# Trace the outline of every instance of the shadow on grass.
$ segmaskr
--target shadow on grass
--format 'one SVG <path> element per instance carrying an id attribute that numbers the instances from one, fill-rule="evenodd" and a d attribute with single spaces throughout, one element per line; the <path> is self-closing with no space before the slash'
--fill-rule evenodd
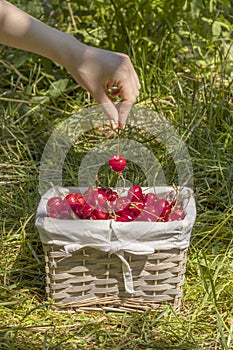
<path id="1" fill-rule="evenodd" d="M 127 336 L 122 332 L 116 333 L 116 331 L 106 330 L 105 331 L 98 329 L 103 326 L 102 324 L 94 325 L 92 321 L 92 325 L 88 324 L 78 329 L 67 331 L 64 330 L 63 334 L 58 336 L 56 326 L 44 327 L 27 327 L 19 329 L 12 329 L 5 332 L 0 335 L 0 349 L 22 350 L 25 349 L 29 350 L 33 349 L 42 350 L 66 350 L 73 349 L 98 350 L 102 349 L 109 350 L 113 349 L 116 350 L 138 350 L 142 349 L 149 350 L 200 350 L 200 348 L 188 341 L 178 345 L 173 342 L 161 337 L 155 338 L 157 337 L 142 340 L 142 336 L 136 332 Z"/>

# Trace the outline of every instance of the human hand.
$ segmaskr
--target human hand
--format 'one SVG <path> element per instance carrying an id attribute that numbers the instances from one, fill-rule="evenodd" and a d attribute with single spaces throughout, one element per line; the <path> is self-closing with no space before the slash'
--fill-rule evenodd
<path id="1" fill-rule="evenodd" d="M 132 106 L 139 95 L 140 85 L 138 77 L 128 56 L 121 53 L 116 53 L 109 51 L 82 44 L 73 38 L 67 61 L 64 65 L 77 82 L 86 90 L 90 93 L 97 102 L 100 103 L 103 110 L 109 119 L 113 129 L 120 128 L 124 128 L 126 120 Z M 114 104 L 114 99 L 116 96 L 120 96 L 120 102 Z"/>
<path id="2" fill-rule="evenodd" d="M 0 0 L 0 43 L 31 52 L 36 53 L 55 61 L 65 67 L 79 84 L 91 94 L 97 102 L 101 104 L 102 108 L 109 119 L 113 128 L 124 127 L 128 114 L 132 106 L 135 102 L 139 94 L 140 85 L 138 77 L 128 56 L 121 53 L 116 53 L 86 45 L 78 41 L 74 36 L 64 33 L 41 22 L 4 0 Z M 113 101 L 116 96 L 120 96 L 120 102 L 115 105 Z M 111 93 L 112 87 L 114 89 Z"/>

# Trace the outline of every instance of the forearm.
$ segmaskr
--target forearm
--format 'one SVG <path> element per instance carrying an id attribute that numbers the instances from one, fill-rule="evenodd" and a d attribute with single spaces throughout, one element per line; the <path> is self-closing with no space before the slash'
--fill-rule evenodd
<path id="1" fill-rule="evenodd" d="M 102 107 L 111 122 L 112 127 L 123 127 L 129 111 L 139 94 L 140 84 L 137 75 L 129 58 L 126 54 L 115 53 L 86 45 L 78 41 L 74 36 L 64 33 L 41 22 L 17 8 L 13 5 L 4 0 L 0 0 L 0 44 L 11 46 L 18 49 L 35 53 L 41 55 L 50 59 L 65 67 L 77 82 L 81 86 L 89 92 Z M 112 102 L 112 97 L 108 90 L 116 86 L 115 95 L 121 96 L 121 102 L 116 105 Z"/>
<path id="2" fill-rule="evenodd" d="M 13 5 L 3 0 L 0 0 L 0 44 L 8 45 L 9 46 L 38 54 L 48 58 L 66 67 L 67 55 L 70 52 L 66 50 L 71 46 L 74 39 L 71 35 L 62 32 L 45 24 L 34 18 L 17 8 Z M 80 56 L 82 53 L 84 45 L 80 42 Z M 77 47 L 77 39 L 75 44 Z"/>

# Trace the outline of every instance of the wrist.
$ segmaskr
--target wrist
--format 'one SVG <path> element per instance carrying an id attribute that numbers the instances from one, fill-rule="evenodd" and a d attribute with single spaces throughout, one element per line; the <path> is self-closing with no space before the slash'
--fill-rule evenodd
<path id="1" fill-rule="evenodd" d="M 70 72 L 72 73 L 73 70 L 76 69 L 81 66 L 81 65 L 83 61 L 83 57 L 87 46 L 76 39 L 73 35 L 67 34 L 65 34 L 64 43 L 64 45 L 59 50 L 57 62 L 63 66 Z"/>

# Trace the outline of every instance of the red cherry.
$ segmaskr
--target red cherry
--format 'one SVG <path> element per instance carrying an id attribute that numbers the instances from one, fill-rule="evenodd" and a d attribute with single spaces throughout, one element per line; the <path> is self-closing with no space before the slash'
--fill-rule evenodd
<path id="1" fill-rule="evenodd" d="M 143 200 L 143 192 L 141 187 L 137 185 L 134 185 L 130 187 L 128 191 L 128 197 L 132 200 Z"/>
<path id="2" fill-rule="evenodd" d="M 93 192 L 93 196 L 97 199 L 95 200 L 102 199 L 107 200 L 108 198 L 108 196 L 106 192 L 103 188 L 97 187 L 99 188 L 94 188 Z"/>
<path id="3" fill-rule="evenodd" d="M 66 202 L 59 197 L 53 197 L 48 200 L 47 205 L 48 216 L 52 218 L 63 219 L 72 219 L 70 206 L 68 206 Z"/>
<path id="4" fill-rule="evenodd" d="M 169 214 L 167 219 L 168 221 L 172 221 L 179 220 L 179 221 L 184 219 L 185 215 L 185 214 L 182 208 L 179 208 L 173 211 Z"/>
<path id="5" fill-rule="evenodd" d="M 171 212 L 171 206 L 167 200 L 162 198 L 163 199 L 159 199 L 156 203 L 156 208 L 158 211 L 159 215 L 161 218 L 166 216 L 167 215 Z"/>
<path id="6" fill-rule="evenodd" d="M 113 171 L 119 173 L 117 172 L 122 172 L 125 168 L 127 164 L 126 160 L 122 155 L 118 154 L 114 154 L 110 157 L 109 161 L 109 165 Z"/>
<path id="7" fill-rule="evenodd" d="M 147 205 L 155 205 L 159 198 L 158 198 L 157 194 L 153 193 L 147 193 L 144 197 L 144 203 Z"/>
<path id="8" fill-rule="evenodd" d="M 83 195 L 79 193 L 71 193 L 67 195 L 64 200 L 66 204 L 70 206 L 75 203 L 79 202 L 79 199 L 83 197 Z"/>
<path id="9" fill-rule="evenodd" d="M 136 219 L 138 221 L 156 222 L 158 219 L 155 215 L 148 213 L 144 211 L 145 212 L 141 212 L 143 213 L 139 215 Z"/>
<path id="10" fill-rule="evenodd" d="M 49 199 L 47 203 L 47 208 L 49 212 L 61 212 L 59 211 L 63 210 L 64 206 L 64 201 L 59 197 L 53 197 Z"/>
<path id="11" fill-rule="evenodd" d="M 76 217 L 80 219 L 84 219 L 84 215 L 83 212 L 77 209 L 75 210 L 74 208 L 73 212 L 75 213 Z"/>
<path id="12" fill-rule="evenodd" d="M 80 214 L 80 213 L 85 206 L 86 204 L 86 197 L 84 195 L 80 194 L 79 196 L 76 196 L 76 201 L 72 204 L 70 206 L 73 212 L 80 218 L 82 218 L 82 214 Z"/>
<path id="13" fill-rule="evenodd" d="M 95 208 L 91 205 L 90 206 L 87 202 L 84 207 L 83 207 L 81 211 L 80 211 L 83 216 L 84 219 L 88 218 L 93 212 Z"/>
<path id="14" fill-rule="evenodd" d="M 110 188 L 106 188 L 108 189 L 104 189 L 106 194 L 107 194 L 108 198 L 108 201 L 112 202 L 115 201 L 118 196 L 118 193 Z"/>
<path id="15" fill-rule="evenodd" d="M 109 217 L 109 213 L 105 212 L 95 209 L 93 212 L 94 213 L 90 216 L 94 215 L 95 217 L 95 219 L 100 220 L 107 220 Z"/>
<path id="16" fill-rule="evenodd" d="M 135 216 L 131 214 L 131 213 L 126 210 L 127 211 L 124 211 L 121 213 L 122 214 L 116 217 L 116 221 L 121 222 L 130 222 L 135 220 Z"/>
<path id="17" fill-rule="evenodd" d="M 92 188 L 87 191 L 87 203 L 91 205 L 97 209 L 103 211 L 107 211 L 108 205 L 107 203 L 108 197 L 106 193 L 103 189 L 99 188 Z"/>
<path id="18" fill-rule="evenodd" d="M 154 217 L 156 221 L 158 218 L 159 216 L 160 218 L 161 210 L 159 207 L 152 205 L 145 205 L 144 208 L 143 214 L 145 211 L 145 213 L 150 215 Z"/>
<path id="19" fill-rule="evenodd" d="M 73 193 L 71 193 L 67 195 L 64 200 L 67 204 L 67 205 L 71 206 L 70 205 L 75 203 L 75 194 Z"/>
<path id="20" fill-rule="evenodd" d="M 94 213 L 93 211 L 92 214 L 84 219 L 89 220 L 97 220 L 97 218 L 95 214 Z"/>
<path id="21" fill-rule="evenodd" d="M 130 212 L 135 216 L 137 216 L 143 211 L 144 207 L 144 202 L 139 200 L 135 200 L 131 202 L 129 208 L 130 208 Z"/>
<path id="22" fill-rule="evenodd" d="M 122 212 L 122 211 L 126 211 L 129 208 L 130 202 L 129 198 L 126 196 L 124 197 L 118 197 L 114 203 L 113 204 L 113 210 L 118 214 Z"/>
<path id="23" fill-rule="evenodd" d="M 80 218 L 82 218 L 82 214 L 81 216 L 80 211 L 83 207 L 83 206 L 81 207 L 77 204 L 76 203 L 71 205 L 71 209 L 76 216 Z"/>
<path id="24" fill-rule="evenodd" d="M 95 208 L 93 206 L 86 202 L 86 196 L 83 196 L 81 201 L 73 204 L 72 203 L 71 207 L 76 216 L 81 219 L 85 219 L 87 218 L 91 215 Z M 81 197 L 80 198 L 81 200 Z"/>

